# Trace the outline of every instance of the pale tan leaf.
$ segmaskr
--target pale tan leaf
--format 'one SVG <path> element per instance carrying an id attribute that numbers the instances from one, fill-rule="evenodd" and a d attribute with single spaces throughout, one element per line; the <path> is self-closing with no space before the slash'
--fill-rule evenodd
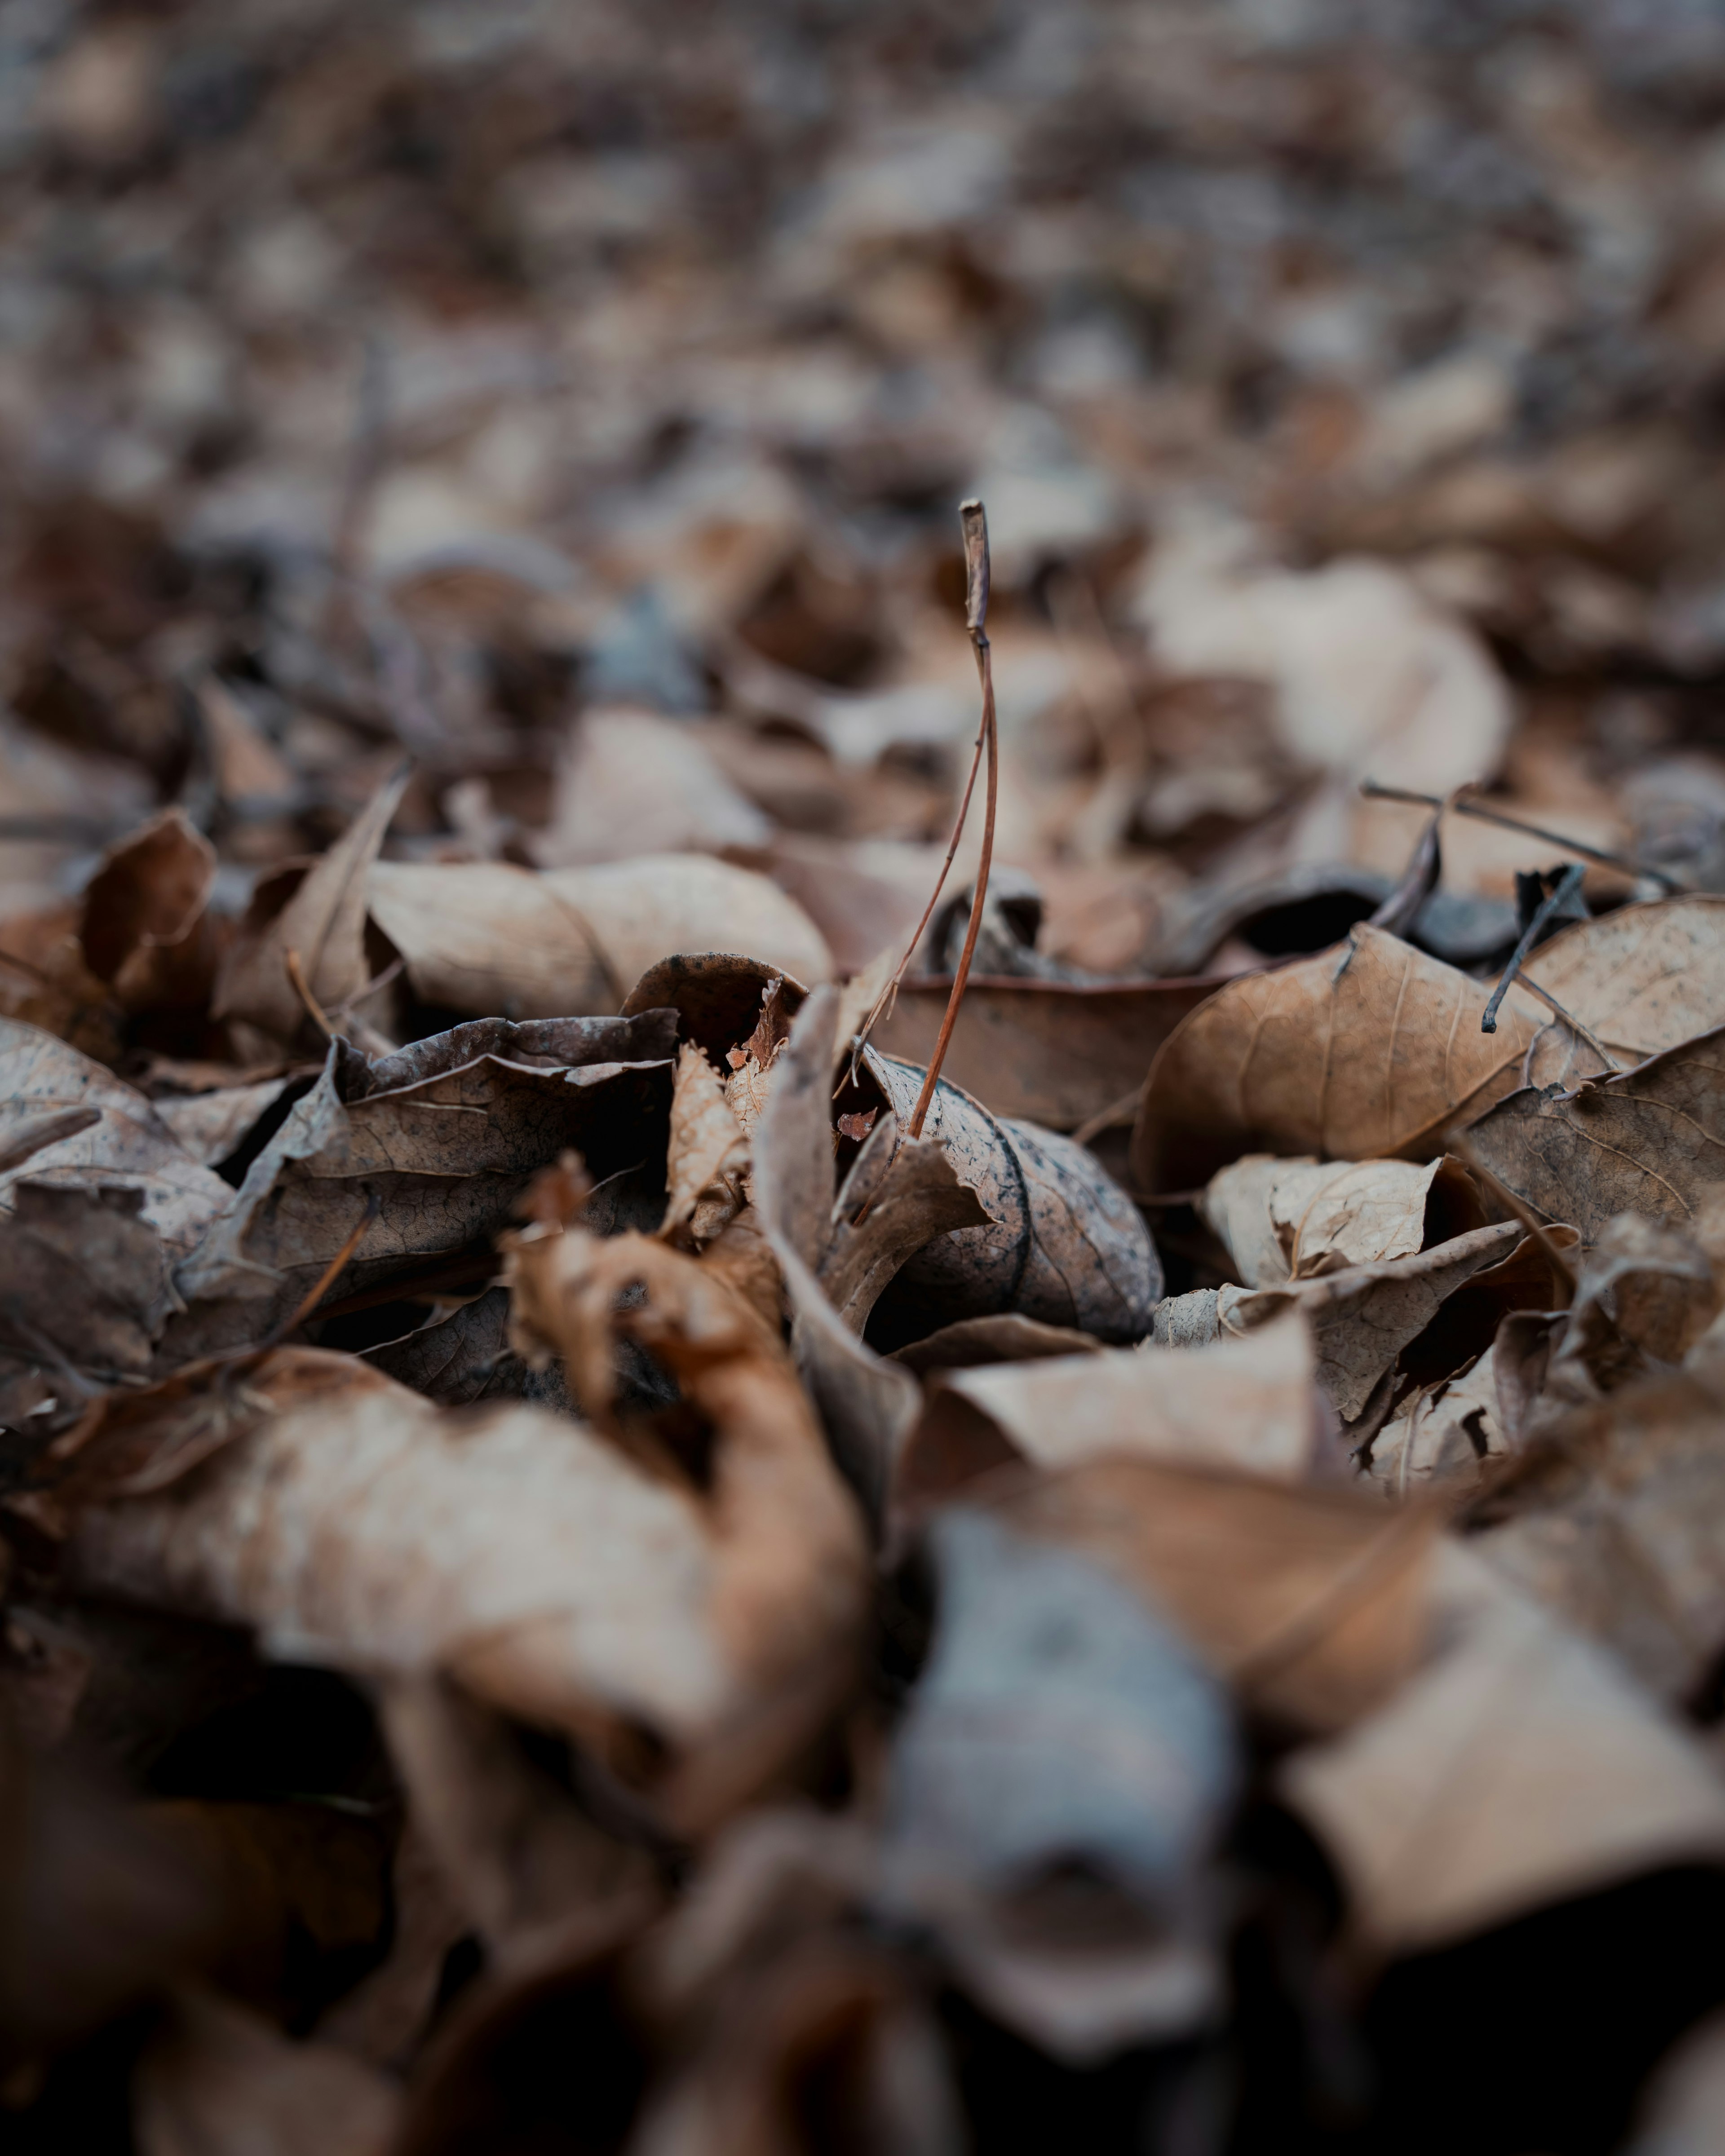
<path id="1" fill-rule="evenodd" d="M 1240 1282 L 1249 1288 L 1267 1287 L 1339 1265 L 1403 1258 L 1485 1222 L 1477 1195 L 1460 1163 L 1443 1158 L 1421 1165 L 1397 1161 L 1327 1162 L 1253 1154 L 1218 1172 L 1199 1201 L 1198 1210 L 1229 1251 Z"/>
<path id="2" fill-rule="evenodd" d="M 663 855 L 541 874 L 499 863 L 375 863 L 367 882 L 371 916 L 404 957 L 408 979 L 420 998 L 460 1014 L 529 1019 L 615 1011 L 628 989 L 656 962 L 672 952 L 724 949 L 750 953 L 799 981 L 826 979 L 832 966 L 822 939 L 803 911 L 764 876 L 701 855 Z"/>
<path id="3" fill-rule="evenodd" d="M 678 1051 L 670 1110 L 666 1206 L 660 1235 L 693 1223 L 696 1242 L 710 1241 L 742 1203 L 737 1185 L 749 1159 L 749 1137 L 727 1102 L 726 1086 L 700 1045 L 685 1041 Z"/>
<path id="4" fill-rule="evenodd" d="M 173 1257 L 184 1256 L 233 1200 L 233 1189 L 185 1149 L 146 1097 L 53 1035 L 11 1019 L 0 1020 L 0 1208 L 10 1204 L 8 1194 L 20 1179 L 82 1191 L 109 1187 L 141 1193 L 141 1215 Z"/>
<path id="5" fill-rule="evenodd" d="M 975 1473 L 1016 1457 L 1052 1469 L 1111 1452 L 1237 1469 L 1291 1481 L 1299 1481 L 1311 1465 L 1318 1423 L 1313 1349 L 1309 1329 L 1297 1312 L 1290 1312 L 1240 1338 L 1222 1339 L 1190 1353 L 1175 1355 L 1161 1348 L 1117 1350 L 949 1371 L 940 1378 L 901 1460 L 898 1481 L 900 1501 L 908 1504 L 942 1494 Z"/>
<path id="6" fill-rule="evenodd" d="M 1717 1862 L 1725 1853 L 1725 1789 L 1693 1741 L 1589 1643 L 1565 1631 L 1460 1545 L 1446 1543 L 1431 1577 L 1432 1660 L 1374 1713 L 1328 1743 L 1297 1751 L 1280 1770 L 1281 1793 L 1325 1844 L 1348 1886 L 1353 1929 L 1378 1954 L 1414 1953 L 1668 1863 Z"/>
<path id="7" fill-rule="evenodd" d="M 1725 1025 L 1725 896 L 1704 891 L 1625 907 L 1563 931 L 1531 955 L 1524 970 L 1624 1060 L 1639 1060 L 1673 1048 L 1692 1037 Z"/>
<path id="8" fill-rule="evenodd" d="M 992 1218 L 973 1190 L 960 1182 L 957 1171 L 940 1144 L 931 1139 L 906 1139 L 892 1151 L 883 1174 L 869 1191 L 865 1211 L 859 1221 L 839 1211 L 817 1271 L 820 1286 L 844 1322 L 860 1335 L 880 1291 L 911 1256 L 939 1235 L 990 1223 Z M 889 1124 L 876 1127 L 888 1144 L 894 1134 Z"/>
<path id="9" fill-rule="evenodd" d="M 1518 1224 L 1512 1222 L 1481 1228 L 1407 1257 L 1348 1267 L 1313 1280 L 1291 1281 L 1283 1287 L 1249 1291 L 1224 1287 L 1218 1292 L 1217 1322 L 1222 1333 L 1247 1332 L 1290 1306 L 1301 1310 L 1317 1341 L 1317 1381 L 1348 1422 L 1360 1416 L 1378 1382 L 1432 1322 L 1445 1301 L 1476 1276 L 1508 1260 L 1524 1239 Z M 1488 1342 L 1484 1341 L 1460 1356 L 1464 1362 Z"/>

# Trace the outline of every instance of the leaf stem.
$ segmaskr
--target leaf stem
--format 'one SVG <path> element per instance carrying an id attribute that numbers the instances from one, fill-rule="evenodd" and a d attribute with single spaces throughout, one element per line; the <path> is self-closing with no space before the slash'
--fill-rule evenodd
<path id="1" fill-rule="evenodd" d="M 965 942 L 954 975 L 947 1005 L 908 1128 L 910 1137 L 919 1138 L 934 1095 L 968 982 L 986 901 L 996 820 L 999 767 L 998 736 L 991 648 L 986 632 L 991 568 L 985 513 L 982 501 L 973 499 L 960 505 L 967 568 L 967 624 L 978 667 L 983 701 L 981 739 L 987 753 L 987 781 L 982 842 Z"/>

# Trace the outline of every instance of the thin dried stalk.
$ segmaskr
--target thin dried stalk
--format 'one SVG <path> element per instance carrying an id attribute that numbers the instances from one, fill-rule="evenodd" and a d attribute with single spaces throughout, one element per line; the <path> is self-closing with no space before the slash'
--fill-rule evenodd
<path id="1" fill-rule="evenodd" d="M 1662 885 L 1668 893 L 1677 893 L 1682 887 L 1679 880 L 1666 871 L 1652 865 L 1589 846 L 1565 835 L 1501 811 L 1468 797 L 1467 788 L 1458 788 L 1447 800 L 1420 792 L 1381 784 L 1368 779 L 1362 783 L 1360 789 L 1363 797 L 1437 808 L 1448 808 L 1455 813 L 1539 839 L 1568 854 L 1635 878 L 1647 877 Z"/>
<path id="2" fill-rule="evenodd" d="M 980 500 L 969 500 L 960 506 L 967 569 L 967 624 L 978 667 L 983 696 L 982 737 L 986 746 L 988 773 L 983 838 L 965 942 L 954 975 L 947 1006 L 907 1130 L 911 1139 L 920 1137 L 966 988 L 985 904 L 991 865 L 998 794 L 998 734 L 990 647 L 985 628 L 990 584 L 990 562 L 985 513 Z"/>

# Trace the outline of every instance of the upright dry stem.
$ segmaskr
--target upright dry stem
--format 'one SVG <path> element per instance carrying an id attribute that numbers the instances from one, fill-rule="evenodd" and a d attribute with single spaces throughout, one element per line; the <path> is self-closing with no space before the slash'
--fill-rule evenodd
<path id="1" fill-rule="evenodd" d="M 998 794 L 998 737 L 990 645 L 985 630 L 991 575 L 985 512 L 980 501 L 972 500 L 960 506 L 967 567 L 967 623 L 978 666 L 983 700 L 982 740 L 986 748 L 988 773 L 983 838 L 966 937 L 939 1033 L 909 1125 L 908 1136 L 919 1138 L 933 1097 L 968 981 L 984 909 L 991 865 Z"/>

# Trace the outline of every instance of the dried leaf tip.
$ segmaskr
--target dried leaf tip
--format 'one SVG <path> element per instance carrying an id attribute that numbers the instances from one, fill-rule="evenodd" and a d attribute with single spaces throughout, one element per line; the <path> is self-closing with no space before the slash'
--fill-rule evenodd
<path id="1" fill-rule="evenodd" d="M 966 625 L 973 639 L 985 640 L 985 629 L 990 589 L 990 560 L 985 508 L 980 498 L 969 498 L 961 503 L 959 510 L 967 575 Z"/>

